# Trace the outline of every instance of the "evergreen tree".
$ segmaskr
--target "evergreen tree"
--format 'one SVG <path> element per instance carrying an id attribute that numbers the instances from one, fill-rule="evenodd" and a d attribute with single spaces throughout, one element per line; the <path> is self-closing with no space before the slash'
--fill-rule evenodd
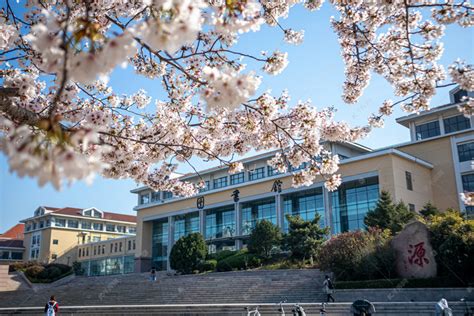
<path id="1" fill-rule="evenodd" d="M 420 213 L 424 218 L 428 218 L 432 216 L 439 215 L 440 213 L 439 209 L 434 205 L 430 202 L 427 202 L 420 211 Z"/>
<path id="2" fill-rule="evenodd" d="M 207 246 L 204 237 L 199 233 L 193 233 L 182 237 L 176 242 L 172 248 L 170 255 L 170 262 L 171 268 L 181 273 L 186 274 L 192 273 L 194 271 L 199 270 L 200 265 L 205 259 L 207 252 Z"/>
<path id="3" fill-rule="evenodd" d="M 252 231 L 249 237 L 248 244 L 248 248 L 249 252 L 260 256 L 264 258 L 270 258 L 273 249 L 280 246 L 282 238 L 280 229 L 269 221 L 265 220 L 260 220 L 262 221 L 258 221 L 255 227 Z"/>
<path id="4" fill-rule="evenodd" d="M 289 225 L 289 229 L 288 233 L 285 237 L 285 246 L 291 253 L 291 257 L 297 259 L 310 259 L 312 265 L 313 259 L 317 254 L 326 236 L 329 232 L 329 227 L 321 228 L 320 225 L 320 215 L 316 215 L 314 219 L 310 221 L 305 221 L 299 215 L 294 216 L 286 215 Z"/>
<path id="5" fill-rule="evenodd" d="M 392 200 L 390 194 L 386 191 L 382 191 L 379 199 L 375 208 L 367 213 L 364 220 L 366 227 L 374 227 L 382 229 L 390 229 L 393 235 L 401 230 L 402 230 L 405 224 L 415 217 L 415 213 L 410 211 L 402 201 L 396 204 Z"/>

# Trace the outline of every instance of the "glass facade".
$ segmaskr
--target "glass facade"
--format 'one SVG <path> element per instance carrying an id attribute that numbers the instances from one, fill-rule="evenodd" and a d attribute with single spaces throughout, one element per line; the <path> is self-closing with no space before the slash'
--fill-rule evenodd
<path id="1" fill-rule="evenodd" d="M 134 273 L 134 256 L 121 256 L 119 257 L 115 257 L 89 261 L 81 263 L 81 267 L 87 272 L 88 270 L 90 276 L 96 276 Z"/>
<path id="2" fill-rule="evenodd" d="M 168 223 L 167 219 L 163 219 L 159 220 L 153 221 L 152 237 L 152 265 L 158 270 L 167 270 L 168 241 Z"/>
<path id="3" fill-rule="evenodd" d="M 314 219 L 316 214 L 319 214 L 321 216 L 320 223 L 321 227 L 325 227 L 325 215 L 324 200 L 322 190 L 322 188 L 316 188 L 316 189 L 300 192 L 290 194 L 284 196 L 283 201 L 283 210 L 285 217 L 284 216 L 283 228 L 284 232 L 288 232 L 288 222 L 286 218 L 286 214 L 293 215 L 299 215 L 302 219 L 307 221 Z"/>
<path id="4" fill-rule="evenodd" d="M 229 206 L 221 208 L 209 210 L 206 211 L 205 220 L 205 238 L 207 239 L 226 238 L 235 236 L 236 231 L 236 227 L 234 206 Z"/>
<path id="5" fill-rule="evenodd" d="M 459 162 L 462 162 L 474 160 L 474 142 L 470 142 L 470 143 L 459 144 L 457 147 L 458 150 Z"/>
<path id="6" fill-rule="evenodd" d="M 415 127 L 416 137 L 417 140 L 419 140 L 436 136 L 440 135 L 440 130 L 439 121 L 435 121 L 423 124 L 422 124 Z"/>
<path id="7" fill-rule="evenodd" d="M 470 173 L 472 174 L 466 174 L 462 175 L 462 183 L 463 191 L 468 192 L 473 192 L 474 190 L 474 173 Z M 471 215 L 474 214 L 474 206 L 465 206 L 465 207 L 467 214 Z"/>
<path id="8" fill-rule="evenodd" d="M 228 182 L 227 181 L 227 176 L 223 177 L 222 177 L 213 180 L 213 188 L 216 189 L 224 187 L 226 187 Z"/>
<path id="9" fill-rule="evenodd" d="M 199 212 L 194 212 L 185 214 L 174 216 L 174 240 L 175 242 L 180 238 L 189 234 L 199 232 L 200 228 L 199 217 Z"/>
<path id="10" fill-rule="evenodd" d="M 342 183 L 338 190 L 332 193 L 332 215 L 333 219 L 332 228 L 332 233 L 335 234 L 351 230 L 364 229 L 364 217 L 369 210 L 374 208 L 379 197 L 379 191 L 378 176 Z"/>
<path id="11" fill-rule="evenodd" d="M 465 117 L 464 115 L 458 115 L 452 117 L 446 118 L 442 121 L 444 122 L 445 133 L 449 133 L 458 131 L 468 129 L 471 127 L 470 123 L 470 119 Z"/>
<path id="12" fill-rule="evenodd" d="M 225 250 L 229 250 L 233 251 L 236 250 L 235 241 L 236 240 L 230 240 L 226 239 L 228 240 L 217 240 L 209 241 L 208 244 L 208 253 L 216 253 Z"/>
<path id="13" fill-rule="evenodd" d="M 276 211 L 275 198 L 273 197 L 268 199 L 250 202 L 242 204 L 242 222 L 242 235 L 246 235 L 250 234 L 252 230 L 255 226 L 257 221 L 262 220 L 267 220 L 271 222 L 276 225 Z"/>

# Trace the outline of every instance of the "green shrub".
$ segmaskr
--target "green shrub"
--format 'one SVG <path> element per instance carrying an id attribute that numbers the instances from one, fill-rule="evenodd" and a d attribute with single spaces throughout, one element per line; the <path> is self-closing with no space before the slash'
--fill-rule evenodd
<path id="1" fill-rule="evenodd" d="M 471 268 L 474 267 L 474 220 L 463 219 L 461 213 L 454 211 L 448 211 L 442 214 L 433 215 L 428 222 L 428 227 L 430 231 L 432 246 L 435 252 L 435 256 L 438 266 L 438 274 L 442 276 L 449 276 L 469 281 L 474 281 L 474 270 Z"/>
<path id="2" fill-rule="evenodd" d="M 281 242 L 282 238 L 280 228 L 266 220 L 262 220 L 257 222 L 249 237 L 248 244 L 248 251 L 259 256 L 267 259 L 271 257 L 273 249 L 281 246 Z"/>
<path id="3" fill-rule="evenodd" d="M 394 275 L 394 266 L 395 262 L 393 252 L 389 246 L 390 234 L 388 230 L 384 231 L 375 229 L 371 229 L 368 231 L 356 231 L 343 233 L 336 236 L 324 243 L 319 253 L 318 259 L 319 267 L 324 271 L 332 271 L 338 280 L 349 280 L 372 279 L 382 277 L 389 277 Z"/>
<path id="4" fill-rule="evenodd" d="M 83 275 L 85 274 L 85 270 L 83 268 L 81 263 L 76 261 L 72 263 L 74 264 L 73 265 L 72 268 L 74 272 L 75 275 Z"/>
<path id="5" fill-rule="evenodd" d="M 237 253 L 237 251 L 227 250 L 223 250 L 216 253 L 210 254 L 207 255 L 206 259 L 209 260 L 213 260 L 220 261 L 228 257 Z"/>
<path id="6" fill-rule="evenodd" d="M 51 281 L 56 279 L 60 276 L 62 275 L 61 269 L 55 266 L 47 266 L 44 270 L 39 273 L 36 278 L 42 280 L 51 280 Z"/>
<path id="7" fill-rule="evenodd" d="M 200 263 L 199 267 L 199 271 L 202 272 L 211 271 L 215 271 L 217 266 L 217 260 L 211 259 L 209 260 L 207 260 Z"/>
<path id="8" fill-rule="evenodd" d="M 314 219 L 310 221 L 305 221 L 299 216 L 294 216 L 286 215 L 289 225 L 288 234 L 285 235 L 284 240 L 285 248 L 289 250 L 292 258 L 302 260 L 309 259 L 311 263 L 316 256 L 323 242 L 325 237 L 329 232 L 329 227 L 321 228 L 319 223 L 320 219 L 320 215 L 316 215 Z"/>
<path id="9" fill-rule="evenodd" d="M 170 264 L 172 268 L 181 273 L 188 274 L 194 271 L 199 270 L 199 266 L 204 259 L 206 258 L 207 248 L 205 241 L 203 237 L 200 233 L 193 233 L 186 236 L 182 237 L 176 242 L 171 251 L 170 256 Z"/>
<path id="10" fill-rule="evenodd" d="M 9 265 L 9 272 L 20 271 L 24 271 L 29 267 L 38 265 L 38 263 L 34 261 L 28 261 L 24 262 L 15 262 Z"/>
<path id="11" fill-rule="evenodd" d="M 220 261 L 218 261 L 216 269 L 221 272 L 226 271 L 239 270 L 243 270 L 257 267 L 261 265 L 261 259 L 257 256 L 255 254 L 251 254 L 245 251 L 241 251 Z"/>
<path id="12" fill-rule="evenodd" d="M 39 265 L 33 265 L 26 268 L 25 273 L 26 276 L 31 279 L 35 278 L 36 279 L 45 269 L 43 266 Z"/>

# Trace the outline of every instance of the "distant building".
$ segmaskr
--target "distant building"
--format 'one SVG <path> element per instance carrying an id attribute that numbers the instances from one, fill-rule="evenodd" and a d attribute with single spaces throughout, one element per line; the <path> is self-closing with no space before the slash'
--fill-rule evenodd
<path id="1" fill-rule="evenodd" d="M 15 225 L 4 233 L 0 235 L 0 262 L 6 262 L 19 261 L 23 260 L 25 250 L 23 245 L 24 233 L 24 224 L 20 224 Z"/>
<path id="2" fill-rule="evenodd" d="M 257 221 L 266 219 L 279 226 L 283 232 L 287 230 L 286 214 L 299 215 L 306 219 L 312 219 L 317 214 L 321 215 L 321 225 L 330 227 L 332 234 L 364 228 L 364 218 L 367 212 L 375 206 L 381 190 L 388 190 L 396 201 L 403 200 L 413 212 L 420 210 L 429 200 L 441 209 L 452 208 L 472 213 L 473 209 L 464 205 L 458 195 L 464 191 L 474 191 L 474 143 L 473 118 L 466 118 L 456 109 L 463 96 L 469 93 L 455 88 L 451 93 L 452 103 L 434 108 L 428 111 L 399 118 L 398 123 L 409 128 L 412 141 L 375 150 L 353 143 L 324 143 L 326 147 L 341 158 L 340 171 L 343 182 L 337 191 L 329 192 L 324 186 L 322 177 L 309 187 L 292 188 L 291 173 L 305 166 L 290 166 L 289 173 L 279 174 L 266 163 L 276 152 L 266 153 L 242 160 L 246 170 L 240 173 L 229 175 L 225 167 L 216 167 L 193 174 L 183 175 L 180 179 L 196 183 L 203 178 L 206 186 L 199 195 L 187 198 L 174 196 L 169 192 L 155 192 L 146 186 L 132 190 L 137 196 L 138 202 L 136 208 L 138 221 L 136 263 L 136 271 L 148 271 L 152 265 L 160 269 L 169 269 L 169 254 L 175 241 L 189 233 L 200 232 L 205 237 L 210 252 L 245 247 L 249 233 Z"/>
<path id="3" fill-rule="evenodd" d="M 54 262 L 66 264 L 70 265 L 77 260 L 77 250 L 76 246 L 92 242 L 102 241 L 115 238 L 135 235 L 136 231 L 136 217 L 134 216 L 116 213 L 105 212 L 93 207 L 84 209 L 68 207 L 60 208 L 40 206 L 35 211 L 33 216 L 21 221 L 25 226 L 24 234 L 25 260 L 33 260 L 46 263 Z"/>
<path id="4" fill-rule="evenodd" d="M 118 238 L 96 242 L 82 244 L 77 247 L 77 261 L 80 262 L 86 276 L 93 276 L 119 274 L 134 273 L 135 265 L 136 241 L 136 236 L 125 236 Z"/>

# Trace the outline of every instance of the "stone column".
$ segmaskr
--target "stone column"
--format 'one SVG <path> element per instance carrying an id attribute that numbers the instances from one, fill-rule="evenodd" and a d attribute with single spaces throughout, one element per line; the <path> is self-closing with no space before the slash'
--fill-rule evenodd
<path id="1" fill-rule="evenodd" d="M 200 232 L 206 239 L 205 232 L 205 210 L 199 210 L 199 214 L 200 226 Z"/>
<path id="2" fill-rule="evenodd" d="M 277 217 L 277 225 L 283 233 L 284 221 L 284 208 L 283 197 L 280 192 L 279 194 L 278 191 L 275 196 L 276 213 Z"/>
<path id="3" fill-rule="evenodd" d="M 240 202 L 236 202 L 234 203 L 235 217 L 236 227 L 235 236 L 239 237 L 242 235 L 241 222 L 241 217 Z M 236 249 L 239 250 L 242 248 L 242 240 L 240 239 L 236 239 Z"/>
<path id="4" fill-rule="evenodd" d="M 325 225 L 329 227 L 330 227 L 330 235 L 332 235 L 332 225 L 333 227 L 332 218 L 332 208 L 331 193 L 323 186 L 322 191 L 323 189 L 323 197 L 325 212 Z"/>

